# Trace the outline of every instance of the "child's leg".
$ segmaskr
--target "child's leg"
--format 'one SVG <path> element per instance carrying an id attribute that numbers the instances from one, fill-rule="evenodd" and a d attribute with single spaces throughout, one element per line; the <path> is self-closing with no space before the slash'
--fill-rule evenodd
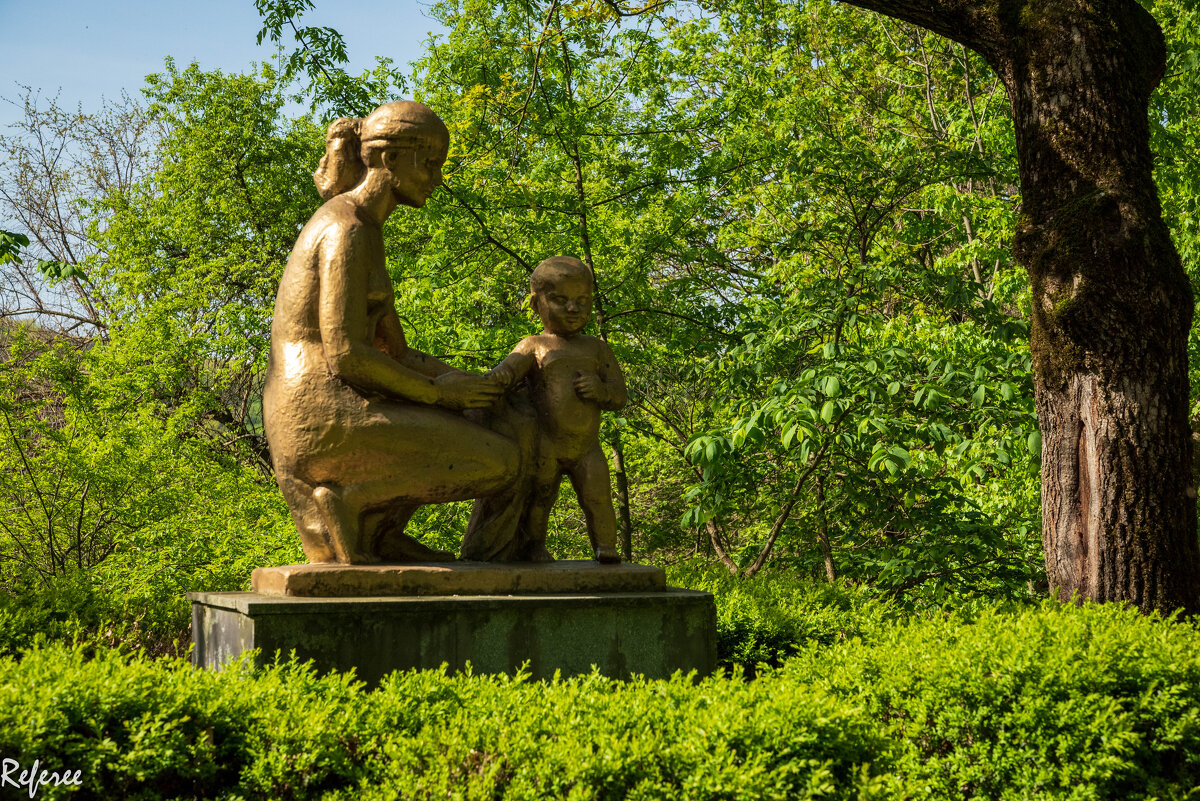
<path id="1" fill-rule="evenodd" d="M 620 562 L 621 558 L 617 546 L 617 530 L 616 519 L 611 497 L 611 488 L 608 464 L 597 441 L 589 451 L 567 469 L 587 522 L 589 535 L 596 560 L 602 562 Z"/>
<path id="2" fill-rule="evenodd" d="M 554 557 L 548 551 L 545 544 L 548 534 L 548 523 L 551 510 L 557 498 L 562 476 L 562 472 L 553 454 L 539 454 L 528 505 L 521 526 L 525 536 L 524 555 L 527 560 L 537 562 L 553 561 Z"/>

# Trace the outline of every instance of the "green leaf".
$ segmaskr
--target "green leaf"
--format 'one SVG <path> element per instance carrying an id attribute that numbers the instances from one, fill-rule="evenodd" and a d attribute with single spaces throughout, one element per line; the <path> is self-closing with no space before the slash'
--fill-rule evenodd
<path id="1" fill-rule="evenodd" d="M 798 423 L 793 423 L 782 436 L 782 444 L 785 449 L 790 448 L 800 428 Z"/>
<path id="2" fill-rule="evenodd" d="M 7 263 L 14 263 L 18 265 L 22 263 L 19 253 L 20 249 L 29 245 L 29 240 L 27 236 L 23 234 L 8 232 L 0 230 L 0 264 Z"/>

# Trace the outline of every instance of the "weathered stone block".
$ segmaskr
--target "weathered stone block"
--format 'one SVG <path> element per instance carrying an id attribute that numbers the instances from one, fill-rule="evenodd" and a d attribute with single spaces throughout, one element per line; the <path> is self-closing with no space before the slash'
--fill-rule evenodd
<path id="1" fill-rule="evenodd" d="M 668 587 L 661 591 L 524 595 L 333 598 L 302 598 L 254 593 L 192 593 L 194 664 L 214 669 L 249 649 L 260 649 L 259 662 L 270 661 L 276 653 L 312 660 L 319 670 L 353 670 L 370 685 L 396 669 L 448 667 L 455 672 L 469 664 L 476 673 L 514 673 L 525 663 L 534 678 L 587 673 L 595 666 L 605 675 L 622 680 L 635 673 L 658 679 L 679 671 L 711 674 L 716 664 L 715 605 L 711 594 Z"/>

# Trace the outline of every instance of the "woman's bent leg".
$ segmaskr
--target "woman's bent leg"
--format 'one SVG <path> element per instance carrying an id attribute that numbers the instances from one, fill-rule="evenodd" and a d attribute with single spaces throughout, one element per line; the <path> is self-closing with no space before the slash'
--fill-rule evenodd
<path id="1" fill-rule="evenodd" d="M 435 408 L 378 404 L 366 415 L 362 425 L 343 429 L 336 445 L 303 461 L 300 467 L 322 496 L 313 502 L 322 513 L 337 562 L 367 563 L 385 558 L 424 561 L 446 558 L 446 554 L 428 549 L 404 535 L 402 526 L 389 525 L 386 531 L 364 531 L 364 518 L 371 513 L 403 507 L 414 509 L 421 504 L 454 501 L 496 493 L 507 487 L 515 478 L 520 460 L 517 447 L 512 441 L 456 415 Z M 386 544 L 378 535 L 386 533 Z M 377 524 L 379 515 L 370 515 Z"/>

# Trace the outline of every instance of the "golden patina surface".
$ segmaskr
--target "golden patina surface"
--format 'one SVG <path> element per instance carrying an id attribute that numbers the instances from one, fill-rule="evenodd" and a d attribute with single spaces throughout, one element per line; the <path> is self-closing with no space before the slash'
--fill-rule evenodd
<path id="1" fill-rule="evenodd" d="M 513 441 L 463 417 L 462 410 L 493 406 L 505 389 L 499 379 L 463 372 L 408 346 L 394 305 L 392 284 L 386 271 L 381 225 L 399 205 L 420 207 L 439 184 L 449 138 L 441 119 L 420 103 L 400 101 L 386 104 L 362 120 L 339 120 L 329 128 L 326 156 L 314 177 L 326 200 L 300 233 L 283 275 L 276 302 L 264 402 L 265 425 L 278 481 L 311 562 L 352 564 L 453 559 L 451 554 L 431 550 L 403 534 L 404 525 L 418 505 L 474 498 L 506 488 L 517 476 L 519 456 Z"/>
<path id="2" fill-rule="evenodd" d="M 416 102 L 398 101 L 381 106 L 365 119 L 339 119 L 328 128 L 326 154 L 313 178 L 325 201 L 301 232 L 288 261 L 277 295 L 263 409 L 277 479 L 311 563 L 357 565 L 454 560 L 453 554 L 428 548 L 403 532 L 419 505 L 478 498 L 463 546 L 463 558 L 484 561 L 552 561 L 545 547 L 548 517 L 563 475 L 570 477 L 586 517 L 596 560 L 619 563 L 608 469 L 598 439 L 601 410 L 620 409 L 626 402 L 625 380 L 606 342 L 581 334 L 590 316 L 594 280 L 589 269 L 574 257 L 554 257 L 541 263 L 532 275 L 530 304 L 543 320 L 544 332 L 521 341 L 504 363 L 484 376 L 463 371 L 408 346 L 394 303 L 393 287 L 385 266 L 382 224 L 400 206 L 421 207 L 442 181 L 441 169 L 448 149 L 448 131 L 433 111 Z"/>
<path id="3" fill-rule="evenodd" d="M 553 558 L 545 547 L 550 513 L 564 476 L 569 478 L 584 514 L 595 558 L 602 562 L 620 562 L 608 464 L 599 443 L 600 411 L 620 409 L 628 402 L 623 372 L 606 341 L 582 333 L 590 317 L 593 301 L 594 278 L 589 268 L 575 257 L 557 256 L 542 261 L 532 273 L 529 304 L 542 320 L 543 333 L 524 338 L 504 361 L 489 373 L 509 388 L 526 384 L 537 419 L 534 451 L 528 472 L 514 487 L 517 499 L 503 493 L 477 501 L 464 541 L 463 552 L 468 558 L 546 561 Z M 505 520 L 512 505 L 521 509 L 512 538 L 493 532 L 493 519 Z"/>

